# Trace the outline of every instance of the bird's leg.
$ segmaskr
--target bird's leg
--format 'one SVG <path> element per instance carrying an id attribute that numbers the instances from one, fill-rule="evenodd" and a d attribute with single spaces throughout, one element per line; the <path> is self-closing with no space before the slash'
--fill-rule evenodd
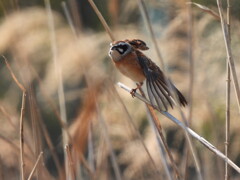
<path id="1" fill-rule="evenodd" d="M 138 88 L 139 90 L 143 84 L 143 82 L 139 82 L 141 83 L 136 83 L 137 87 L 131 90 L 130 95 L 131 93 L 132 97 L 135 97 L 135 94 Z"/>

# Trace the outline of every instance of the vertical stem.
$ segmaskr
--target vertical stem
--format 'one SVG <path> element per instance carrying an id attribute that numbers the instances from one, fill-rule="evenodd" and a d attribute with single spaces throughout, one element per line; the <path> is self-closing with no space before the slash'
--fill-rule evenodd
<path id="1" fill-rule="evenodd" d="M 92 130 L 93 132 L 92 126 L 92 122 L 90 122 L 89 127 L 88 142 L 88 161 L 90 168 L 94 171 L 95 171 L 94 160 L 95 162 L 94 155 L 94 149 L 93 138 L 93 134 Z"/>
<path id="2" fill-rule="evenodd" d="M 101 13 L 98 9 L 93 0 L 88 0 L 88 1 L 98 17 L 102 24 L 109 36 L 112 42 L 113 41 L 115 40 L 115 39 L 112 32 L 111 31 L 104 18 Z"/>
<path id="3" fill-rule="evenodd" d="M 238 80 L 237 71 L 236 73 L 235 63 L 233 58 L 232 51 L 231 47 L 230 40 L 227 28 L 226 29 L 226 24 L 223 16 L 223 12 L 222 2 L 221 0 L 217 0 L 217 2 L 219 13 L 220 16 L 222 29 L 224 41 L 227 54 L 227 58 L 228 62 L 231 72 L 234 88 L 237 101 L 239 111 L 240 113 L 240 90 Z"/>
<path id="4" fill-rule="evenodd" d="M 110 157 L 112 162 L 113 168 L 115 175 L 116 180 L 122 180 L 121 173 L 120 174 L 120 169 L 117 163 L 117 159 L 112 146 L 108 132 L 107 126 L 103 118 L 99 109 L 98 104 L 97 107 L 98 119 L 101 126 L 103 135 L 110 152 Z"/>
<path id="5" fill-rule="evenodd" d="M 76 179 L 75 170 L 74 164 L 72 156 L 72 152 L 71 154 L 72 150 L 71 147 L 68 143 L 65 147 L 65 150 L 67 154 L 68 162 L 67 160 L 68 164 L 68 169 L 69 169 L 68 173 L 70 173 L 66 175 L 67 179 L 71 179 L 75 180 Z"/>
<path id="6" fill-rule="evenodd" d="M 51 47 L 54 65 L 55 67 L 55 73 L 58 85 L 58 98 L 60 109 L 60 115 L 62 120 L 65 125 L 67 124 L 67 118 L 65 102 L 64 90 L 63 83 L 61 68 L 61 67 L 57 61 L 57 51 L 56 36 L 55 32 L 54 19 L 51 8 L 50 0 L 45 0 L 45 4 L 48 18 L 48 24 L 50 32 Z M 62 128 L 63 144 L 63 149 L 68 142 L 69 140 L 68 135 L 64 128 Z M 68 169 L 67 154 L 65 150 L 64 152 L 65 168 L 66 174 L 68 174 Z"/>
<path id="7" fill-rule="evenodd" d="M 21 179 L 23 180 L 25 179 L 24 174 L 24 169 L 25 165 L 24 158 L 24 130 L 23 119 L 25 111 L 26 92 L 24 91 L 23 90 L 22 99 L 21 111 L 20 118 L 20 159 L 21 167 L 20 165 L 21 169 L 20 167 L 21 171 Z"/>
<path id="8" fill-rule="evenodd" d="M 191 124 L 193 107 L 193 93 L 194 75 L 194 68 L 193 49 L 193 19 L 192 10 L 192 6 L 187 6 L 188 31 L 188 50 L 189 68 L 189 79 L 188 98 L 188 106 L 187 123 L 189 127 Z M 188 166 L 189 154 L 189 150 L 187 147 L 186 152 L 186 157 L 185 168 L 184 179 L 187 179 L 188 175 Z M 192 2 L 192 0 L 189 1 Z"/>
<path id="9" fill-rule="evenodd" d="M 228 61 L 226 62 L 227 72 L 226 90 L 226 118 L 225 135 L 225 156 L 228 157 L 228 151 L 229 135 L 230 117 L 230 91 L 231 85 L 230 87 L 231 79 L 231 72 L 230 67 Z M 230 2 L 231 1 L 227 0 L 227 31 L 230 44 L 231 43 L 230 22 Z M 229 178 L 228 169 L 228 165 L 226 161 L 225 164 L 225 180 L 228 180 Z"/>
<path id="10" fill-rule="evenodd" d="M 156 113 L 154 111 L 153 107 L 151 105 L 147 104 L 146 105 L 149 111 L 154 123 L 163 144 L 166 151 L 170 160 L 172 167 L 176 177 L 176 179 L 181 179 L 181 177 L 177 167 L 175 163 L 172 155 L 169 149 L 166 141 L 162 131 L 162 127 L 158 118 L 157 117 Z M 142 89 L 140 88 L 139 87 L 140 92 L 143 97 L 146 97 Z"/>
<path id="11" fill-rule="evenodd" d="M 189 71 L 189 84 L 188 99 L 189 109 L 188 114 L 187 121 L 189 124 L 189 125 L 191 124 L 192 114 L 193 94 L 194 75 L 194 67 L 193 50 L 193 23 L 192 6 L 187 6 L 188 8 L 188 43 L 189 43 L 188 47 Z"/>
<path id="12" fill-rule="evenodd" d="M 39 152 L 41 153 L 39 154 L 35 164 L 27 180 L 31 180 L 32 177 L 40 161 L 41 156 L 42 158 L 43 152 Z"/>

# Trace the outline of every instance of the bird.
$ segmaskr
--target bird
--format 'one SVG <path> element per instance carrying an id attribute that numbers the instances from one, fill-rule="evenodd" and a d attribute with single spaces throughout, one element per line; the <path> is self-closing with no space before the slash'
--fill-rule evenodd
<path id="1" fill-rule="evenodd" d="M 145 42 L 139 39 L 130 39 L 132 40 L 125 39 L 127 40 L 113 41 L 110 45 L 109 55 L 113 62 L 115 66 L 121 73 L 137 83 L 137 88 L 132 89 L 131 93 L 134 97 L 136 90 L 140 88 L 143 84 L 146 79 L 146 84 L 148 96 L 152 105 L 157 105 L 161 111 L 168 111 L 168 106 L 170 105 L 172 109 L 176 99 L 182 107 L 187 105 L 187 101 L 180 91 L 176 88 L 172 82 L 166 77 L 161 69 L 149 58 L 141 51 L 145 51 L 149 49 Z"/>

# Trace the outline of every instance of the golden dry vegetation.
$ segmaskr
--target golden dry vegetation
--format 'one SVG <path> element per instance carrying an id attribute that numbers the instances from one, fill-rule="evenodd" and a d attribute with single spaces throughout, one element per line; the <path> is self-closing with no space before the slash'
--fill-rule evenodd
<path id="1" fill-rule="evenodd" d="M 0 179 L 9 180 L 20 179 L 21 175 L 20 145 L 20 122 L 22 103 L 22 90 L 13 78 L 13 74 L 22 86 L 26 89 L 25 106 L 23 117 L 24 161 L 24 178 L 27 179 L 40 153 L 44 152 L 33 175 L 33 179 L 102 179 L 117 179 L 115 169 L 119 169 L 121 179 L 167 179 L 159 149 L 155 133 L 148 120 L 149 116 L 143 103 L 118 87 L 116 83 L 121 82 L 131 87 L 136 87 L 133 82 L 117 72 L 108 55 L 110 39 L 92 10 L 87 15 L 80 12 L 81 20 L 78 28 L 74 19 L 76 35 L 72 30 L 67 19 L 62 10 L 58 11 L 52 10 L 53 22 L 51 16 L 44 6 L 19 7 L 11 12 L 2 4 L 5 14 L 1 17 L 0 30 L 0 51 L 2 56 L 0 62 Z M 161 53 L 164 60 L 168 67 L 168 73 L 171 79 L 189 100 L 189 88 L 190 74 L 189 55 L 191 50 L 194 62 L 194 80 L 193 87 L 191 128 L 216 146 L 220 151 L 224 152 L 225 132 L 226 74 L 226 51 L 220 22 L 208 13 L 192 5 L 193 26 L 191 30 L 192 39 L 189 38 L 189 20 L 188 5 L 183 1 L 174 1 L 164 2 L 154 0 L 146 2 Z M 148 31 L 141 16 L 137 2 L 110 0 L 102 4 L 98 2 L 99 7 L 105 6 L 108 12 L 107 18 L 113 33 L 117 39 L 129 39 L 138 38 L 144 40 L 151 49 L 146 53 L 155 63 L 160 64 Z M 196 168 L 183 131 L 161 114 L 157 113 L 162 125 L 165 137 L 177 167 L 183 179 L 197 179 Z M 198 158 L 203 179 L 224 179 L 224 161 L 211 152 L 197 141 L 192 139 L 194 149 Z M 230 111 L 231 115 L 229 149 L 228 157 L 239 166 L 240 162 L 240 118 L 233 83 L 231 83 L 231 103 Z M 239 20 L 233 15 L 231 23 L 232 50 L 238 77 L 240 74 L 239 33 L 240 25 Z M 231 179 L 239 179 L 240 174 L 229 166 L 229 175 Z M 85 27 L 85 23 L 88 19 L 98 23 L 95 28 Z M 179 112 L 176 108 L 168 111 L 182 121 Z M 79 17 L 72 7 L 68 9 L 75 19 Z M 188 116 L 189 106 L 181 110 Z M 146 148 L 138 137 L 139 132 Z M 217 7 L 210 6 L 214 11 L 218 12 Z M 5 59 L 10 66 L 12 71 L 6 66 Z M 189 52 L 190 39 L 193 43 Z M 65 115 L 68 123 L 63 123 Z M 66 111 L 64 116 L 64 106 Z"/>

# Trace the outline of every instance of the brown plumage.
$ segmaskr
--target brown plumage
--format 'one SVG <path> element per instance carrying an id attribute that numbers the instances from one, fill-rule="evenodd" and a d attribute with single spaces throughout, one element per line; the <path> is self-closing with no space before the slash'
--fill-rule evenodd
<path id="1" fill-rule="evenodd" d="M 113 61 L 115 65 L 120 72 L 134 81 L 142 84 L 146 78 L 146 85 L 148 93 L 149 98 L 152 104 L 157 104 L 160 109 L 167 111 L 167 107 L 168 103 L 172 108 L 174 103 L 173 100 L 173 90 L 176 93 L 177 99 L 182 106 L 188 105 L 185 97 L 181 93 L 166 77 L 157 65 L 141 52 L 140 50 L 147 50 L 149 49 L 144 41 L 137 39 L 132 40 L 116 41 L 112 43 L 110 48 L 109 55 Z"/>

